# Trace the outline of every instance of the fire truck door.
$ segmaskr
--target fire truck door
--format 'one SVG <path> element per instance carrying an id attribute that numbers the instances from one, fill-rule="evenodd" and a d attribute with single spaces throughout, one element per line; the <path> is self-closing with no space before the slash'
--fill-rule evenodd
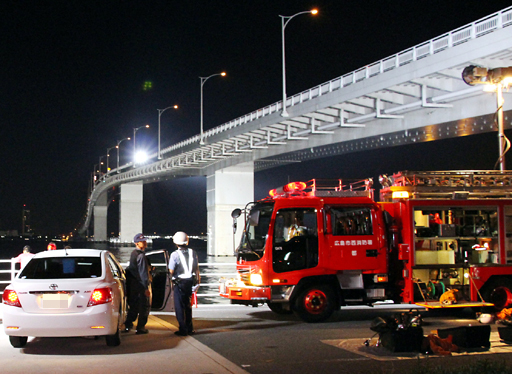
<path id="1" fill-rule="evenodd" d="M 316 209 L 312 208 L 293 208 L 289 209 L 281 209 L 276 214 L 273 237 L 272 262 L 273 271 L 277 273 L 300 270 L 314 267 L 318 265 L 318 240 L 317 217 Z"/>
<path id="2" fill-rule="evenodd" d="M 379 256 L 385 256 L 385 250 L 380 250 L 380 243 L 376 234 L 372 219 L 372 208 L 368 206 L 342 206 L 340 207 L 331 207 L 326 211 L 330 216 L 331 227 L 329 228 L 328 243 L 331 249 L 331 265 L 337 269 L 352 270 L 363 270 L 378 269 L 381 264 Z"/>

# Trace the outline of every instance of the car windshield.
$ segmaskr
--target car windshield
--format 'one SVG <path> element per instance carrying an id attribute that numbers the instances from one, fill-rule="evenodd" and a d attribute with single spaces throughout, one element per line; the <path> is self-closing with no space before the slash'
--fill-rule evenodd
<path id="1" fill-rule="evenodd" d="M 238 251 L 239 257 L 247 261 L 256 260 L 262 257 L 264 253 L 266 240 L 274 205 L 273 203 L 267 203 L 263 204 L 257 204 L 251 209 L 247 220 L 245 229 Z"/>
<path id="2" fill-rule="evenodd" d="M 100 257 L 57 257 L 53 258 L 33 258 L 25 267 L 20 274 L 19 279 L 55 279 L 78 278 L 93 278 L 100 277 L 102 272 L 101 260 Z"/>

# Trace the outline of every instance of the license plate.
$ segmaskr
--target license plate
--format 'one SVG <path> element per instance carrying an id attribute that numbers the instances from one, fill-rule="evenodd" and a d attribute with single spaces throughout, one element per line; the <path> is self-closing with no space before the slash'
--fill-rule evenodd
<path id="1" fill-rule="evenodd" d="M 68 308 L 68 306 L 69 294 L 65 293 L 61 293 L 57 294 L 43 294 L 42 301 L 42 307 L 45 309 L 63 309 Z"/>

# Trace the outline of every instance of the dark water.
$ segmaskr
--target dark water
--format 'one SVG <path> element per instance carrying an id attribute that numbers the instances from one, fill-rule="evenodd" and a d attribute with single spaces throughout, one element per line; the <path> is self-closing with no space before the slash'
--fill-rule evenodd
<path id="1" fill-rule="evenodd" d="M 234 257 L 217 257 L 207 256 L 207 243 L 204 241 L 191 239 L 189 245 L 197 252 L 198 256 L 199 262 L 209 266 L 201 266 L 201 283 L 217 283 L 222 274 L 235 272 L 235 261 Z M 25 240 L 18 238 L 13 239 L 0 239 L 0 260 L 9 260 L 21 253 L 25 245 L 30 245 L 33 253 L 41 252 L 46 250 L 49 240 Z M 61 242 L 55 241 L 58 249 L 63 249 L 67 244 L 73 248 L 83 248 L 103 250 L 108 250 L 114 254 L 119 261 L 124 264 L 129 261 L 130 255 L 134 249 L 134 245 L 129 246 L 123 245 L 114 245 L 110 243 L 82 242 Z M 218 285 L 201 285 L 199 294 L 213 294 L 213 296 L 200 296 L 199 302 L 208 304 L 225 302 L 218 296 Z M 163 239 L 155 239 L 148 247 L 147 251 L 151 250 L 164 249 L 170 253 L 175 250 L 175 246 L 171 240 Z M 10 281 L 10 273 L 0 273 L 0 281 L 5 282 Z M 10 263 L 0 263 L 0 270 L 10 270 Z M 220 263 L 229 263 L 234 266 L 215 265 Z M 0 283 L 0 290 L 4 289 L 7 283 Z"/>

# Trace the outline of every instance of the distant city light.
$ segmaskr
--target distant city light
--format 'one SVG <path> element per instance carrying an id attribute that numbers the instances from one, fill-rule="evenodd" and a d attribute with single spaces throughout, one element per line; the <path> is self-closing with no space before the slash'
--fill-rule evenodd
<path id="1" fill-rule="evenodd" d="M 148 91 L 148 90 L 152 89 L 152 82 L 150 81 L 145 81 L 143 85 L 143 89 L 144 91 Z"/>

